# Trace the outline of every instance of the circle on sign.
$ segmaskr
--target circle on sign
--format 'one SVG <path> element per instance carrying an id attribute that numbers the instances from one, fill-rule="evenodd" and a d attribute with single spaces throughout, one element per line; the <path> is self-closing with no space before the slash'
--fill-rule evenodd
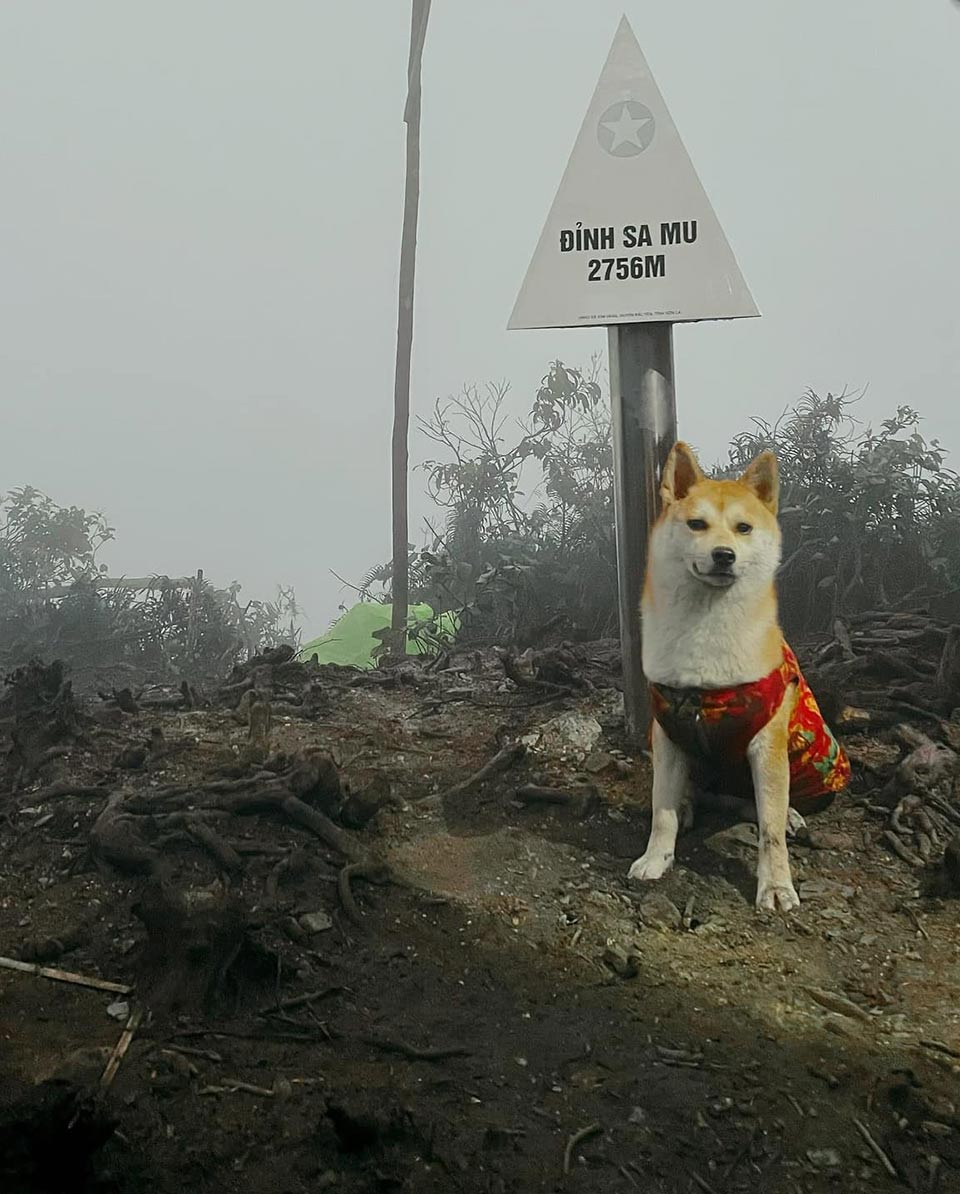
<path id="1" fill-rule="evenodd" d="M 653 114 L 645 105 L 633 100 L 621 100 L 613 104 L 604 111 L 598 122 L 597 135 L 599 143 L 606 152 L 617 157 L 632 157 L 644 151 L 654 139 L 655 121 Z"/>

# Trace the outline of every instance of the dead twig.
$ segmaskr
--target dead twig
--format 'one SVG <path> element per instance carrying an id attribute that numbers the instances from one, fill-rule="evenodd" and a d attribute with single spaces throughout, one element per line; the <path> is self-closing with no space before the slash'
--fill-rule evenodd
<path id="1" fill-rule="evenodd" d="M 528 675 L 521 670 L 518 658 L 509 651 L 503 648 L 495 648 L 494 652 L 500 661 L 506 676 L 520 689 L 531 689 L 543 691 L 552 698 L 571 695 L 574 690 L 571 686 L 558 684 L 532 675 Z"/>
<path id="2" fill-rule="evenodd" d="M 343 867 L 339 874 L 337 882 L 340 901 L 346 916 L 356 925 L 362 927 L 365 921 L 352 893 L 350 884 L 353 878 L 363 878 L 369 882 L 382 885 L 390 882 L 390 874 L 385 866 L 378 864 L 353 862 Z"/>
<path id="3" fill-rule="evenodd" d="M 78 974 L 6 957 L 0 957 L 0 968 L 27 973 L 52 980 L 97 990 L 120 994 L 128 994 L 134 989 L 129 986 Z"/>
<path id="4" fill-rule="evenodd" d="M 925 865 L 922 859 L 907 847 L 893 831 L 885 830 L 882 835 L 882 839 L 899 858 L 910 866 L 919 869 L 923 869 Z"/>
<path id="5" fill-rule="evenodd" d="M 266 1006 L 256 1013 L 260 1016 L 272 1015 L 295 1009 L 321 1000 L 343 992 L 346 988 L 339 986 L 333 986 L 319 991 L 310 992 L 289 998 L 280 1002 Z"/>
<path id="6" fill-rule="evenodd" d="M 207 1036 L 216 1039 L 258 1040 L 268 1042 L 305 1042 L 330 1039 L 330 1033 L 325 1028 L 318 1032 L 315 1026 L 302 1025 L 302 1031 L 296 1032 L 257 1031 L 235 1030 L 219 1027 L 207 1029 L 187 1029 L 178 1031 L 172 1035 L 175 1038 L 187 1039 Z"/>
<path id="7" fill-rule="evenodd" d="M 30 799 L 38 805 L 54 799 L 72 796 L 86 798 L 97 798 L 109 795 L 109 791 L 105 788 L 79 784 L 78 782 L 65 781 L 55 783 L 29 794 Z"/>
<path id="8" fill-rule="evenodd" d="M 175 1053 L 188 1057 L 194 1057 L 214 1063 L 222 1063 L 223 1059 L 222 1055 L 214 1051 L 186 1046 L 166 1045 L 158 1050 L 163 1054 Z"/>
<path id="9" fill-rule="evenodd" d="M 292 794 L 288 788 L 282 786 L 261 788 L 255 791 L 242 791 L 225 794 L 213 802 L 212 807 L 236 814 L 253 813 L 273 810 L 280 811 L 292 821 L 311 832 L 345 857 L 355 862 L 367 862 L 366 851 L 352 835 L 335 824 L 329 817 Z"/>
<path id="10" fill-rule="evenodd" d="M 398 1054 L 414 1061 L 437 1062 L 454 1058 L 472 1056 L 472 1051 L 461 1046 L 420 1048 L 403 1041 L 370 1036 L 363 1038 L 366 1043 L 385 1052 Z"/>
<path id="11" fill-rule="evenodd" d="M 683 1049 L 675 1049 L 662 1046 L 656 1046 L 656 1050 L 659 1060 L 667 1064 L 695 1066 L 699 1066 L 704 1060 L 704 1055 L 702 1051 L 694 1051 Z"/>
<path id="12" fill-rule="evenodd" d="M 189 817 L 186 827 L 188 833 L 209 852 L 225 871 L 236 874 L 243 869 L 243 862 L 241 858 L 228 842 L 223 839 L 208 825 L 199 817 Z"/>
<path id="13" fill-rule="evenodd" d="M 524 744 L 517 742 L 512 742 L 503 748 L 480 769 L 464 780 L 447 790 L 445 798 L 450 799 L 462 795 L 481 784 L 492 776 L 507 770 L 520 760 L 526 754 L 526 748 Z"/>
<path id="14" fill-rule="evenodd" d="M 926 940 L 930 939 L 929 934 L 921 922 L 918 915 L 914 909 L 908 906 L 904 906 L 904 910 L 913 923 L 919 934 Z"/>
<path id="15" fill-rule="evenodd" d="M 276 1092 L 272 1089 L 261 1087 L 238 1080 L 228 1079 L 219 1084 L 206 1086 L 197 1091 L 200 1096 L 206 1095 L 242 1092 L 253 1094 L 262 1097 L 274 1097 Z"/>
<path id="16" fill-rule="evenodd" d="M 566 1143 L 563 1159 L 563 1176 L 569 1175 L 575 1150 L 585 1141 L 601 1133 L 604 1129 L 600 1123 L 593 1123 L 579 1130 L 569 1137 Z"/>
<path id="17" fill-rule="evenodd" d="M 867 1023 L 872 1023 L 872 1018 L 868 1012 L 847 998 L 836 993 L 808 986 L 803 989 L 818 1004 L 828 1010 Z"/>
<path id="18" fill-rule="evenodd" d="M 890 1158 L 872 1135 L 867 1127 L 858 1119 L 854 1116 L 853 1123 L 868 1146 L 878 1159 L 888 1174 L 896 1180 L 900 1180 L 900 1175 Z"/>
<path id="19" fill-rule="evenodd" d="M 131 1044 L 143 1017 L 143 1009 L 137 1008 L 132 1011 L 126 1025 L 106 1064 L 100 1080 L 100 1085 L 105 1088 L 110 1086 L 118 1071 L 121 1063 Z"/>
<path id="20" fill-rule="evenodd" d="M 960 811 L 956 810 L 944 800 L 932 793 L 928 792 L 925 797 L 928 803 L 932 805 L 941 815 L 956 825 L 960 825 Z"/>
<path id="21" fill-rule="evenodd" d="M 716 1189 L 705 1179 L 695 1171 L 690 1171 L 690 1177 L 699 1188 L 704 1191 L 704 1194 L 717 1194 Z"/>
<path id="22" fill-rule="evenodd" d="M 307 829 L 345 857 L 355 862 L 366 862 L 366 851 L 348 832 L 340 828 L 327 816 L 293 796 L 289 796 L 281 802 L 282 811 L 294 822 Z"/>
<path id="23" fill-rule="evenodd" d="M 529 784 L 516 789 L 515 798 L 525 805 L 540 803 L 569 807 L 581 817 L 586 815 L 597 796 L 596 786 L 592 784 L 580 784 L 581 791 L 570 791 Z"/>
<path id="24" fill-rule="evenodd" d="M 935 1052 L 941 1053 L 952 1058 L 960 1059 L 960 1050 L 953 1048 L 945 1043 L 929 1039 L 922 1039 L 918 1042 L 920 1046 Z"/>

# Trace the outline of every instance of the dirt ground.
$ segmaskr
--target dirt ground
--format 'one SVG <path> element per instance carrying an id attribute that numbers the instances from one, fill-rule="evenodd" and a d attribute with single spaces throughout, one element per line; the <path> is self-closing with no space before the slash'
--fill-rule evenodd
<path id="1" fill-rule="evenodd" d="M 956 901 L 927 892 L 926 874 L 889 850 L 868 804 L 878 771 L 901 754 L 886 738 L 851 737 L 855 786 L 790 846 L 802 909 L 786 919 L 754 911 L 755 830 L 714 813 L 681 840 L 677 870 L 653 887 L 628 884 L 625 871 L 646 844 L 650 767 L 626 755 L 610 647 L 587 654 L 581 687 L 508 681 L 496 659 L 466 655 L 433 672 L 417 665 L 361 680 L 337 669 L 303 669 L 304 683 L 274 682 L 264 710 L 188 692 L 180 709 L 176 690 L 78 699 L 78 716 L 36 766 L 8 776 L 0 800 L 0 954 L 135 988 L 127 995 L 0 967 L 0 1187 L 2 1191 L 233 1192 L 681 1192 L 960 1191 L 960 948 Z M 360 865 L 343 893 L 343 855 L 287 803 L 233 802 L 318 749 L 333 755 L 342 789 L 324 805 L 312 787 L 302 802 L 327 814 Z M 102 1074 L 127 1025 L 133 1037 L 109 1084 Z M 501 770 L 457 788 L 506 746 Z M 5 730 L 17 751 L 17 716 L 9 712 Z M 122 821 L 101 817 L 112 798 Z"/>

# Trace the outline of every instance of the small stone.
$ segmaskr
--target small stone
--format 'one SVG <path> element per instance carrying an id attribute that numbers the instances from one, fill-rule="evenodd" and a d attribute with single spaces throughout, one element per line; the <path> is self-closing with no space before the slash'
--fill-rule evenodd
<path id="1" fill-rule="evenodd" d="M 678 929 L 682 923 L 682 915 L 680 909 L 666 896 L 660 893 L 654 893 L 644 898 L 639 906 L 638 911 L 641 920 L 647 927 L 666 931 Z"/>
<path id="2" fill-rule="evenodd" d="M 587 757 L 583 765 L 585 770 L 592 774 L 597 774 L 606 770 L 616 765 L 616 761 L 610 753 L 603 751 L 593 751 Z"/>
<path id="3" fill-rule="evenodd" d="M 644 1109 L 639 1106 L 632 1107 L 632 1109 L 628 1118 L 628 1123 L 633 1124 L 642 1124 L 646 1123 L 647 1115 Z"/>
<path id="4" fill-rule="evenodd" d="M 802 902 L 833 896 L 836 896 L 845 901 L 852 899 L 855 894 L 855 888 L 827 878 L 813 878 L 802 880 L 797 891 Z"/>
<path id="5" fill-rule="evenodd" d="M 842 1163 L 841 1157 L 837 1151 L 833 1149 L 812 1149 L 807 1151 L 807 1157 L 811 1164 L 820 1169 L 835 1169 L 841 1167 Z"/>
<path id="6" fill-rule="evenodd" d="M 921 1122 L 921 1128 L 926 1135 L 937 1138 L 942 1138 L 952 1135 L 954 1129 L 950 1125 L 937 1121 L 925 1120 Z"/>
<path id="7" fill-rule="evenodd" d="M 130 1007 L 129 1002 L 122 1000 L 117 1000 L 109 1005 L 107 1009 L 107 1014 L 112 1018 L 120 1021 L 124 1021 L 128 1019 L 130 1014 Z"/>
<path id="8" fill-rule="evenodd" d="M 849 1021 L 842 1016 L 836 1013 L 828 1013 L 824 1019 L 824 1026 L 827 1031 L 839 1036 L 854 1039 L 858 1036 L 856 1030 Z"/>
<path id="9" fill-rule="evenodd" d="M 623 979 L 628 980 L 636 977 L 639 972 L 638 960 L 635 955 L 626 955 L 616 948 L 608 947 L 601 958 L 614 974 Z"/>
<path id="10" fill-rule="evenodd" d="M 316 934 L 330 929 L 333 923 L 331 918 L 326 912 L 320 911 L 303 914 L 299 919 L 299 925 L 306 932 L 310 934 Z"/>
<path id="11" fill-rule="evenodd" d="M 825 919 L 846 922 L 851 920 L 851 915 L 844 907 L 829 905 L 824 907 L 820 911 L 820 915 Z"/>
<path id="12" fill-rule="evenodd" d="M 806 843 L 810 848 L 818 850 L 844 851 L 851 851 L 855 849 L 854 839 L 847 834 L 834 831 L 808 830 L 806 836 Z"/>
<path id="13" fill-rule="evenodd" d="M 594 717 L 573 711 L 560 714 L 544 723 L 536 730 L 520 739 L 526 744 L 550 754 L 562 757 L 576 756 L 583 757 L 592 752 L 602 733 L 602 727 Z"/>
<path id="14" fill-rule="evenodd" d="M 749 823 L 741 823 L 714 834 L 704 841 L 705 846 L 722 857 L 733 860 L 753 862 L 758 848 L 758 833 L 756 825 Z"/>
<path id="15" fill-rule="evenodd" d="M 693 926 L 691 931 L 698 936 L 705 937 L 716 936 L 730 931 L 731 925 L 722 919 L 718 918 L 712 918 L 712 919 L 702 922 Z"/>
<path id="16" fill-rule="evenodd" d="M 298 944 L 303 944 L 307 939 L 307 934 L 295 918 L 291 916 L 286 918 L 282 923 L 283 930 L 289 938 L 291 940 Z"/>

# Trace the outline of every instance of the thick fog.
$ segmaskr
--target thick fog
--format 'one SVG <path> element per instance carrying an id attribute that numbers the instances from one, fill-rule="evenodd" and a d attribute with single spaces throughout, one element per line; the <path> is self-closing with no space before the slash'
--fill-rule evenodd
<path id="1" fill-rule="evenodd" d="M 347 4 L 315 0 L 165 0 L 151 5 L 120 0 L 4 0 L 0 15 L 0 491 L 30 483 L 60 502 L 105 510 L 119 536 L 105 557 L 112 573 L 205 573 L 217 582 L 241 581 L 248 596 L 271 596 L 278 581 L 296 587 L 310 631 L 322 631 L 345 594 L 331 570 L 353 579 L 390 554 L 389 463 L 402 188 L 409 4 L 394 0 Z M 629 17 L 764 318 L 677 329 L 676 346 L 680 430 L 713 460 L 754 414 L 772 418 L 807 388 L 869 387 L 858 416 L 875 420 L 905 402 L 920 408 L 925 432 L 960 450 L 960 157 L 960 9 L 946 0 L 811 0 L 807 3 L 572 0 L 434 0 L 424 55 L 421 213 L 413 384 L 414 415 L 468 382 L 508 378 L 519 415 L 552 357 L 576 366 L 606 343 L 601 331 L 507 333 L 504 327 L 622 11 Z M 419 538 L 423 476 L 412 472 L 413 537 Z M 413 427 L 412 458 L 426 449 Z"/>

